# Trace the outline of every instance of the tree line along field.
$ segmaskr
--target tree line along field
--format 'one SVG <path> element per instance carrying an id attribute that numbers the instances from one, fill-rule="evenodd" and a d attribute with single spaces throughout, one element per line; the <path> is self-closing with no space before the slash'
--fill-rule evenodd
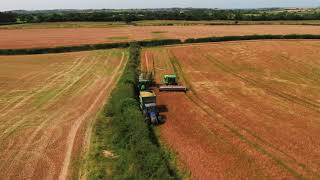
<path id="1" fill-rule="evenodd" d="M 77 173 L 71 170 L 79 168 L 80 155 L 87 145 L 90 137 L 92 121 L 96 118 L 97 113 L 104 104 L 108 95 L 117 81 L 126 63 L 128 54 L 126 50 L 113 49 L 113 50 L 45 55 L 13 56 L 0 56 L 0 132 L 0 177 L 11 177 L 15 179 L 54 179 L 72 177 Z"/>
<path id="2" fill-rule="evenodd" d="M 212 36 L 251 35 L 260 34 L 320 34 L 320 29 L 316 26 L 292 25 L 247 25 L 219 25 L 215 26 L 203 25 L 177 26 L 129 26 L 117 24 L 107 26 L 101 25 L 103 27 L 88 27 L 84 24 L 79 24 L 80 28 L 74 27 L 72 23 L 70 24 L 65 24 L 68 28 L 52 28 L 44 29 L 43 27 L 35 28 L 17 29 L 0 29 L 0 49 L 38 48 L 45 47 L 67 46 L 89 44 L 102 43 L 125 42 L 137 40 L 164 39 L 169 38 L 180 39 L 184 40 L 190 38 L 196 38 Z"/>
<path id="3" fill-rule="evenodd" d="M 131 22 L 132 25 L 137 26 L 178 26 L 201 25 L 257 25 L 320 25 L 320 20 L 296 20 L 262 21 L 244 21 L 224 20 L 202 21 L 198 21 L 176 20 L 145 20 L 143 21 L 135 21 Z M 60 28 L 99 28 L 122 27 L 126 27 L 131 26 L 124 22 L 45 22 L 41 23 L 26 23 L 22 24 L 0 25 L 0 29 L 39 29 Z"/>
<path id="4" fill-rule="evenodd" d="M 193 179 L 298 179 L 302 178 L 311 179 L 320 179 L 320 143 L 318 138 L 320 130 L 320 62 L 319 58 L 320 52 L 319 41 L 298 40 L 292 41 L 267 40 L 261 41 L 233 42 L 151 48 L 143 49 L 141 69 L 146 70 L 153 64 L 156 75 L 156 82 L 161 84 L 163 74 L 176 73 L 181 84 L 186 85 L 189 89 L 188 93 L 157 92 L 159 106 L 166 106 L 167 112 L 162 113 L 167 119 L 166 123 L 160 127 L 160 137 L 177 155 L 182 166 L 190 170 Z"/>

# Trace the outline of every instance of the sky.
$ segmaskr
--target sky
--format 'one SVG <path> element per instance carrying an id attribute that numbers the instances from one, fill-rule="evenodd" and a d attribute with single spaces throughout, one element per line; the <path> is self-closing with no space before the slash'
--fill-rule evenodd
<path id="1" fill-rule="evenodd" d="M 0 0 L 0 11 L 24 9 L 25 10 L 62 9 L 117 9 L 140 8 L 158 8 L 181 7 L 208 8 L 251 8 L 274 7 L 320 7 L 320 0 L 173 0 L 107 0 Z"/>

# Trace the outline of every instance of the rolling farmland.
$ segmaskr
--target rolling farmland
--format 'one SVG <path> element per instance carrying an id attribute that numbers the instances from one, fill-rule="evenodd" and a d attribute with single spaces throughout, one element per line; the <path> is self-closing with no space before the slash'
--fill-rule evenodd
<path id="1" fill-rule="evenodd" d="M 318 137 L 320 130 L 319 122 L 320 118 L 320 50 L 319 41 L 282 41 L 276 40 L 274 41 L 251 41 L 165 47 L 144 49 L 142 56 L 142 69 L 155 68 L 157 83 L 161 83 L 162 75 L 170 73 L 177 73 L 180 82 L 190 88 L 187 93 L 158 92 L 158 104 L 168 110 L 162 113 L 168 121 L 160 127 L 160 136 L 169 147 L 177 153 L 178 158 L 182 164 L 190 170 L 193 179 L 284 179 L 301 178 L 320 179 L 320 141 Z"/>
<path id="2" fill-rule="evenodd" d="M 69 28 L 45 28 L 40 25 L 35 25 L 34 29 L 32 26 L 25 29 L 0 29 L 0 49 L 36 48 L 45 47 L 67 46 L 99 43 L 124 42 L 135 40 L 160 39 L 171 38 L 175 38 L 184 40 L 190 38 L 196 38 L 212 36 L 250 35 L 259 34 L 320 34 L 320 29 L 316 26 L 290 25 L 221 25 L 213 26 L 203 25 L 181 26 L 138 26 L 110 25 L 110 27 L 101 26 L 100 28 L 95 27 L 95 26 L 88 28 L 83 25 L 76 29 L 74 24 L 64 25 Z"/>
<path id="3" fill-rule="evenodd" d="M 320 179 L 320 142 L 319 138 L 320 126 L 320 40 L 256 40 L 246 41 L 176 45 L 147 48 L 132 44 L 128 50 L 118 49 L 42 55 L 0 56 L 0 161 L 6 163 L 0 163 L 0 177 L 19 179 L 73 179 L 111 177 L 149 177 L 173 177 L 180 178 L 180 172 L 176 172 L 170 153 L 160 147 L 153 130 L 159 131 L 160 141 L 177 155 L 178 163 L 182 170 L 190 171 L 192 179 Z M 0 27 L 0 49 L 38 48 L 161 39 L 182 39 L 221 36 L 311 34 L 320 35 L 319 26 L 301 25 L 210 25 L 205 21 L 143 21 L 135 22 L 136 26 L 118 22 L 111 23 L 97 22 L 80 22 L 20 24 Z M 175 92 L 159 92 L 158 88 L 152 87 L 157 95 L 157 100 L 153 104 L 155 115 L 159 112 L 167 121 L 158 127 L 152 128 L 142 120 L 152 114 L 142 114 L 138 106 L 136 89 L 139 83 L 135 81 L 138 76 L 136 69 L 140 62 L 139 52 L 141 52 L 141 68 L 143 72 L 153 71 L 157 85 L 163 84 L 163 74 L 177 74 L 179 85 L 185 85 L 188 89 L 187 93 Z M 120 76 L 124 76 L 118 85 L 117 92 L 112 94 L 113 99 L 107 99 L 112 90 Z M 102 112 L 100 111 L 107 100 L 110 104 Z M 176 22 L 175 26 L 163 25 Z M 97 118 L 98 111 L 103 118 Z"/>
<path id="4" fill-rule="evenodd" d="M 77 168 L 77 164 L 73 162 L 78 160 L 78 156 L 86 146 L 90 137 L 92 121 L 96 118 L 97 113 L 104 104 L 108 96 L 122 72 L 127 60 L 127 51 L 115 49 L 114 50 L 44 55 L 20 56 L 0 56 L 0 63 L 1 68 L 0 75 L 0 161 L 5 163 L 0 163 L 0 179 L 4 177 L 9 177 L 15 179 L 63 179 L 72 174 L 72 169 Z"/>

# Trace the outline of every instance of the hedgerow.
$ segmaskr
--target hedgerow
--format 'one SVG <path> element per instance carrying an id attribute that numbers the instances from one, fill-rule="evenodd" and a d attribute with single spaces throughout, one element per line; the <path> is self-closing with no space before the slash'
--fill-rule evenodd
<path id="1" fill-rule="evenodd" d="M 160 40 L 154 40 L 144 41 L 140 41 L 136 42 L 141 46 L 143 47 L 147 47 L 160 46 L 167 45 L 182 44 L 182 41 L 179 39 L 162 39 Z"/>
<path id="2" fill-rule="evenodd" d="M 107 104 L 97 120 L 93 132 L 93 136 L 90 150 L 88 167 L 87 167 L 89 179 L 177 179 L 177 175 L 170 169 L 169 164 L 163 152 L 158 144 L 152 129 L 144 122 L 144 118 L 139 108 L 136 88 L 138 75 L 137 70 L 139 65 L 140 49 L 137 44 L 132 44 L 129 49 L 129 59 L 126 67 L 116 87 L 113 91 Z M 114 157 L 105 157 L 103 153 L 105 150 L 113 153 Z"/>
<path id="3" fill-rule="evenodd" d="M 256 35 L 238 36 L 229 36 L 215 37 L 197 38 L 192 38 L 185 40 L 184 44 L 185 43 L 195 43 L 214 42 L 233 41 L 248 40 L 253 40 L 272 39 L 320 39 L 320 35 L 302 34 L 301 35 L 297 34 L 291 34 L 289 35 Z"/>
<path id="4" fill-rule="evenodd" d="M 20 49 L 0 49 L 0 55 L 16 55 L 35 54 L 42 54 L 55 53 L 74 52 L 82 51 L 95 50 L 103 49 L 120 48 L 125 48 L 129 46 L 129 43 L 107 43 L 103 44 L 95 44 L 89 45 L 69 46 L 65 46 L 49 48 L 40 48 Z"/>
<path id="5" fill-rule="evenodd" d="M 69 46 L 65 46 L 49 48 L 36 48 L 16 49 L 0 49 L 0 55 L 17 55 L 36 54 L 43 54 L 54 53 L 75 52 L 81 51 L 96 50 L 104 49 L 121 48 L 125 48 L 129 47 L 130 42 L 120 42 L 118 43 L 107 43 L 95 44 L 87 45 Z M 178 44 L 182 43 L 181 40 L 177 39 L 164 39 L 160 40 L 153 40 L 137 41 L 136 43 L 140 45 L 145 47 L 158 46 L 165 45 Z"/>

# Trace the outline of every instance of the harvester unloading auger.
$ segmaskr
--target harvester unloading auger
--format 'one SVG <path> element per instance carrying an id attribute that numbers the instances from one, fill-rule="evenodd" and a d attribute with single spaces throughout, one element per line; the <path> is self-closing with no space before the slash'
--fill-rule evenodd
<path id="1" fill-rule="evenodd" d="M 178 85 L 177 78 L 177 76 L 173 74 L 169 74 L 171 75 L 164 75 L 164 76 L 163 80 L 165 85 L 161 85 L 159 88 L 160 91 L 172 91 L 176 92 L 179 91 L 186 92 L 187 90 L 188 89 L 184 86 Z"/>
<path id="2" fill-rule="evenodd" d="M 153 75 L 154 76 L 152 72 L 141 72 L 140 76 L 139 77 L 139 81 L 138 85 L 139 91 L 143 91 L 147 90 L 153 85 L 154 81 Z"/>

